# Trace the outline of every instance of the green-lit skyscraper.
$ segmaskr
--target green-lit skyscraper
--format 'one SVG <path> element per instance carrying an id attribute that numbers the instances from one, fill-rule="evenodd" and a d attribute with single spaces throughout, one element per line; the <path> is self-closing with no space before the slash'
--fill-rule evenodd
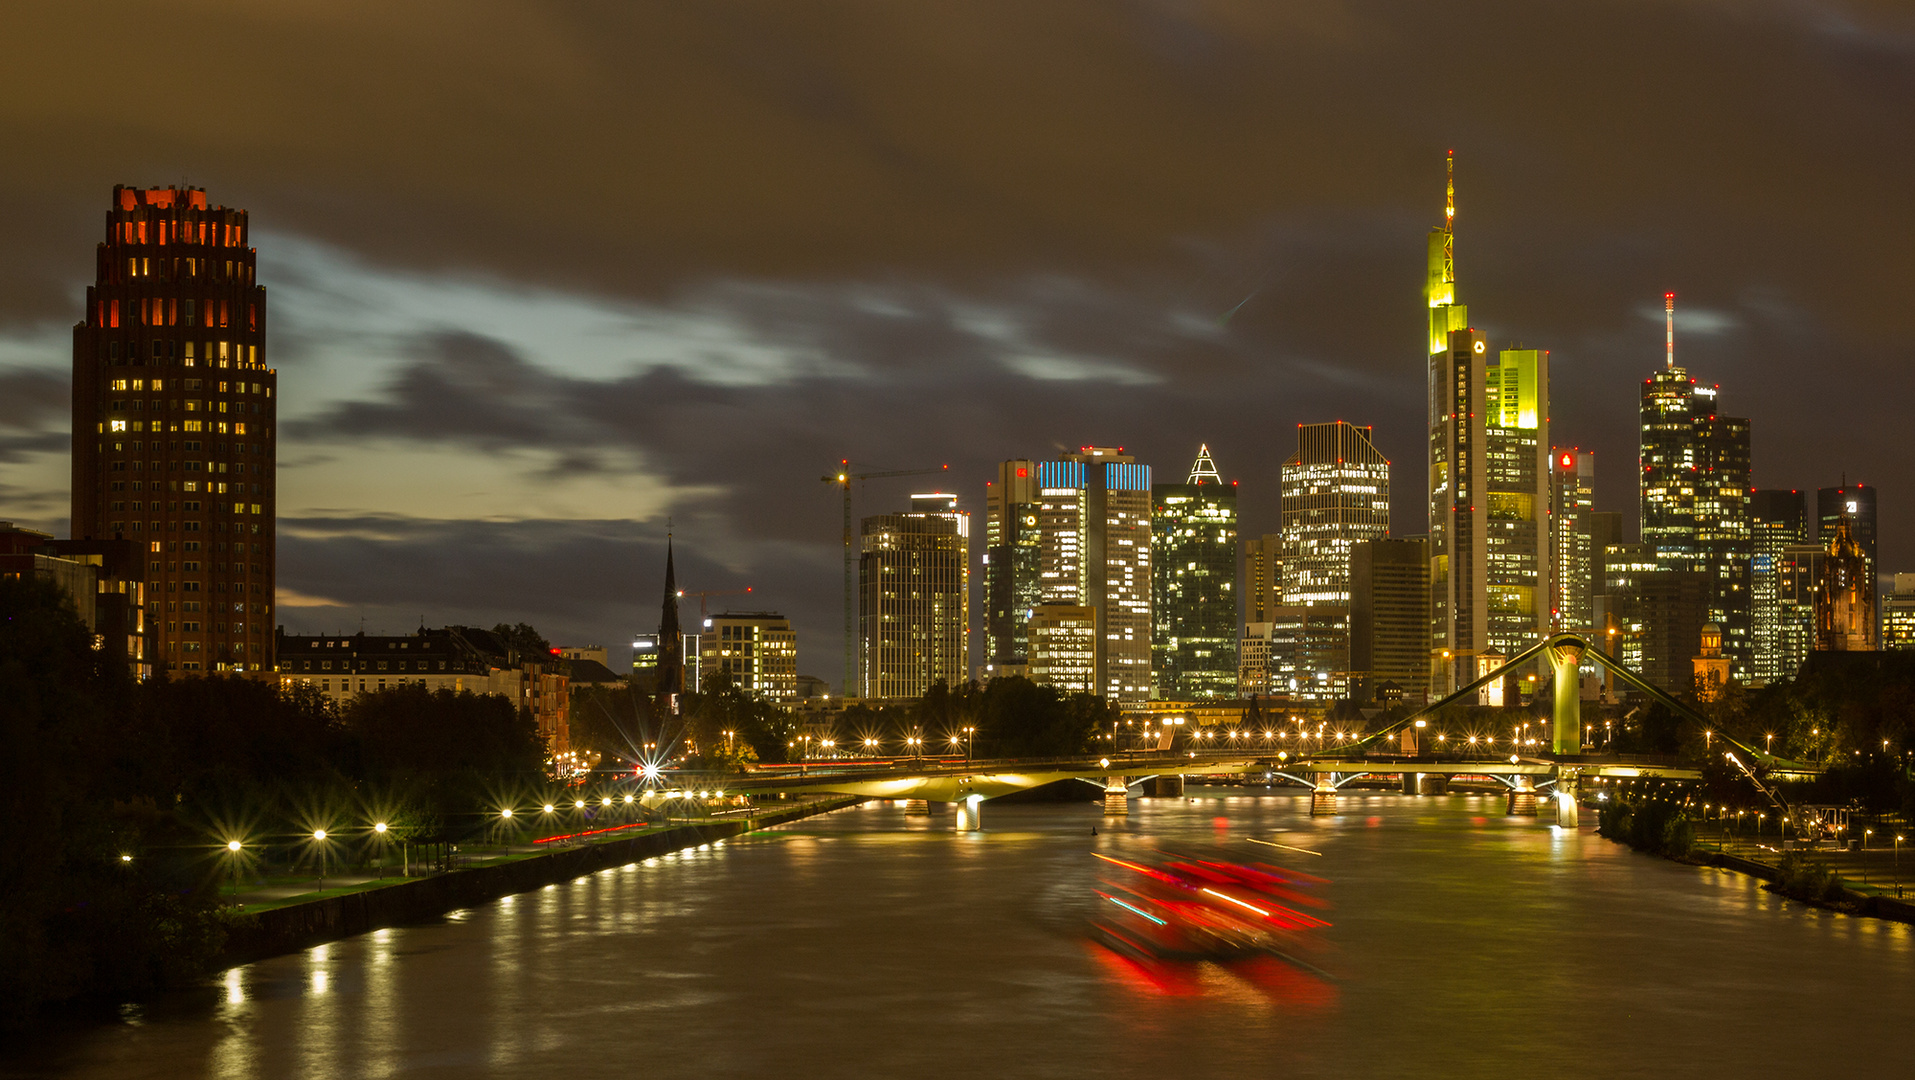
<path id="1" fill-rule="evenodd" d="M 1238 590 L 1236 586 L 1237 505 L 1235 484 L 1222 482 L 1206 446 L 1201 448 L 1185 484 L 1153 484 L 1153 658 L 1155 697 L 1170 699 L 1237 697 Z"/>

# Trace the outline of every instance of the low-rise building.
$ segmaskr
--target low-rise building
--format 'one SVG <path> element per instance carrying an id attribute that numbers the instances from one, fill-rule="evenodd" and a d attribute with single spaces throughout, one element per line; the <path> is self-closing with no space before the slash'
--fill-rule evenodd
<path id="1" fill-rule="evenodd" d="M 312 686 L 340 705 L 357 695 L 405 685 L 503 696 L 531 714 L 553 757 L 569 753 L 569 662 L 556 650 L 550 655 L 524 655 L 491 630 L 451 626 L 404 635 L 288 635 L 281 626 L 277 636 L 277 672 L 282 688 Z"/>
<path id="2" fill-rule="evenodd" d="M 114 662 L 126 664 L 130 676 L 144 680 L 154 671 L 146 650 L 147 632 L 144 591 L 143 544 L 129 540 L 57 540 L 48 534 L 0 522 L 0 576 L 13 577 L 29 574 L 50 578 L 60 584 L 72 599 L 76 610 L 94 636 L 94 646 Z"/>

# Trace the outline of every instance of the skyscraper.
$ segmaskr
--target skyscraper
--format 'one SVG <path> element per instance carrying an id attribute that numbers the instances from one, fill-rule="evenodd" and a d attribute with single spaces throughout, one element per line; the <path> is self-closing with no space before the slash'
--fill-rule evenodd
<path id="1" fill-rule="evenodd" d="M 1152 556 L 1153 665 L 1157 697 L 1172 699 L 1235 697 L 1239 675 L 1237 659 L 1238 592 L 1236 582 L 1237 510 L 1236 485 L 1223 483 L 1205 444 L 1200 449 L 1185 484 L 1153 484 Z"/>
<path id="2" fill-rule="evenodd" d="M 1283 463 L 1281 477 L 1281 517 L 1283 592 L 1285 604 L 1349 604 L 1350 549 L 1359 542 L 1387 537 L 1389 528 L 1389 463 L 1372 443 L 1372 428 L 1337 422 L 1298 425 L 1298 449 Z"/>
<path id="3" fill-rule="evenodd" d="M 154 666 L 173 672 L 271 672 L 274 668 L 276 371 L 265 364 L 266 295 L 256 282 L 247 212 L 209 204 L 202 189 L 115 187 L 82 320 L 74 327 L 71 519 L 74 540 L 135 540 L 145 554 L 147 649 Z"/>
<path id="4" fill-rule="evenodd" d="M 1863 561 L 1860 580 L 1872 597 L 1879 589 L 1879 564 L 1877 560 L 1877 507 L 1876 488 L 1863 484 L 1844 484 L 1840 487 L 1819 489 L 1817 493 L 1817 544 L 1827 551 L 1842 521 L 1847 520 L 1849 537 Z M 1880 628 L 1871 623 L 1868 649 L 1875 649 Z"/>
<path id="5" fill-rule="evenodd" d="M 1752 637 L 1752 669 L 1755 677 L 1767 681 L 1792 677 L 1801 663 L 1802 656 L 1785 644 L 1782 579 L 1786 549 L 1809 543 L 1808 519 L 1804 494 L 1797 490 L 1760 489 L 1752 492 L 1750 504 L 1751 560 L 1750 585 Z"/>
<path id="6" fill-rule="evenodd" d="M 984 565 L 986 593 L 986 664 L 992 668 L 1017 670 L 1028 663 L 1027 627 L 1033 609 L 1041 600 L 1039 569 L 1040 537 L 1038 522 L 1037 470 L 1035 461 L 1018 459 L 1001 462 L 996 481 L 987 485 Z"/>
<path id="7" fill-rule="evenodd" d="M 1355 544 L 1351 556 L 1350 634 L 1352 697 L 1359 701 L 1372 699 L 1382 684 L 1391 681 L 1413 698 L 1422 696 L 1429 684 L 1430 657 L 1428 647 L 1429 564 L 1427 541 L 1421 537 L 1404 539 L 1372 539 Z"/>
<path id="8" fill-rule="evenodd" d="M 1243 593 L 1244 622 L 1266 622 L 1272 609 L 1282 603 L 1282 538 L 1280 533 L 1270 533 L 1244 541 Z"/>
<path id="9" fill-rule="evenodd" d="M 1534 643 L 1550 628 L 1549 441 L 1548 351 L 1503 349 L 1492 364 L 1488 339 L 1468 325 L 1467 308 L 1457 303 L 1454 252 L 1455 196 L 1452 155 L 1444 224 L 1430 233 L 1427 296 L 1430 313 L 1429 362 L 1429 513 L 1432 679 L 1436 692 L 1449 693 L 1476 678 L 1479 654 L 1512 655 Z"/>
<path id="10" fill-rule="evenodd" d="M 1640 527 L 1642 540 L 1654 549 L 1658 563 L 1669 570 L 1701 572 L 1709 581 L 1709 621 L 1717 624 L 1723 632 L 1723 650 L 1737 679 L 1753 677 L 1753 624 L 1749 574 L 1753 554 L 1749 529 L 1750 433 L 1749 420 L 1718 415 L 1719 386 L 1704 387 L 1674 362 L 1673 292 L 1666 294 L 1666 366 L 1643 383 L 1640 416 Z"/>
<path id="11" fill-rule="evenodd" d="M 1091 607 L 1098 617 L 1095 685 L 1099 694 L 1114 702 L 1143 702 L 1151 695 L 1152 587 L 1151 467 L 1137 463 L 1118 448 L 1086 447 L 1059 460 L 1039 463 L 1040 584 L 1043 602 Z"/>
<path id="12" fill-rule="evenodd" d="M 1551 629 L 1587 631 L 1594 627 L 1594 598 L 1598 587 L 1596 561 L 1591 545 L 1590 516 L 1593 512 L 1594 452 L 1560 447 L 1551 449 L 1551 501 L 1552 565 Z"/>
<path id="13" fill-rule="evenodd" d="M 1510 657 L 1536 643 L 1550 628 L 1551 541 L 1548 525 L 1548 351 L 1503 349 L 1494 365 L 1488 361 L 1488 343 L 1478 331 L 1467 329 L 1452 332 L 1450 352 L 1431 365 L 1434 421 L 1431 434 L 1432 651 L 1437 654 L 1436 689 L 1448 694 L 1476 677 L 1475 656 L 1488 652 Z"/>
<path id="14" fill-rule="evenodd" d="M 874 516 L 862 519 L 859 575 L 861 697 L 883 699 L 920 697 L 940 680 L 955 688 L 968 680 L 969 514 L 958 510 L 953 494 L 914 494 L 909 512 Z"/>

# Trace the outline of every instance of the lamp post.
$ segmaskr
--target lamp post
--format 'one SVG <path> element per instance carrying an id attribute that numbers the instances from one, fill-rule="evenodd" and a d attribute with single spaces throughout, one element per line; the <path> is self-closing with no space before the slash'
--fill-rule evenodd
<path id="1" fill-rule="evenodd" d="M 226 845 L 230 865 L 232 885 L 231 897 L 236 901 L 237 891 L 237 869 L 238 859 L 243 846 L 240 840 L 235 839 L 229 841 Z"/>
<path id="2" fill-rule="evenodd" d="M 382 821 L 374 823 L 373 828 L 375 839 L 380 848 L 380 857 L 378 877 L 383 880 L 384 860 L 386 856 L 386 835 L 388 831 L 388 824 Z"/>
<path id="3" fill-rule="evenodd" d="M 312 837 L 318 852 L 319 871 L 318 876 L 318 891 L 323 893 L 325 865 L 327 850 L 326 845 L 328 834 L 324 828 L 314 829 Z"/>

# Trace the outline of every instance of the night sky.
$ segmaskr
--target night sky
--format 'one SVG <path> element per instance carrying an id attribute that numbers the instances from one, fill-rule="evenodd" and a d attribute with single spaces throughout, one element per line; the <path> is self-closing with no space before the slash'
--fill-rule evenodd
<path id="1" fill-rule="evenodd" d="M 842 457 L 877 470 L 949 463 L 948 481 L 981 523 L 984 483 L 998 459 L 1118 444 L 1177 481 L 1203 442 L 1240 487 L 1245 535 L 1276 528 L 1278 470 L 1302 421 L 1371 423 L 1392 462 L 1395 531 L 1425 531 L 1425 234 L 1441 220 L 1444 151 L 1457 151 L 1459 297 L 1493 341 L 1552 349 L 1554 443 L 1596 450 L 1598 509 L 1634 512 L 1638 386 L 1662 360 L 1662 293 L 1678 293 L 1678 360 L 1753 424 L 1756 485 L 1809 488 L 1859 480 L 1881 488 L 1882 571 L 1915 570 L 1907 476 L 1915 225 L 1915 12 L 1891 3 L 731 3 L 52 5 L 11 9 L 0 86 L 0 518 L 67 535 L 70 343 L 113 184 L 204 186 L 212 201 L 251 210 L 281 389 L 279 620 L 301 632 L 528 621 L 561 644 L 605 643 L 621 665 L 633 631 L 656 625 L 668 515 L 684 588 L 756 588 L 751 603 L 795 618 L 803 672 L 839 679 L 839 498 L 818 479 Z M 886 480 L 860 491 L 861 514 L 900 509 L 915 480 Z"/>

